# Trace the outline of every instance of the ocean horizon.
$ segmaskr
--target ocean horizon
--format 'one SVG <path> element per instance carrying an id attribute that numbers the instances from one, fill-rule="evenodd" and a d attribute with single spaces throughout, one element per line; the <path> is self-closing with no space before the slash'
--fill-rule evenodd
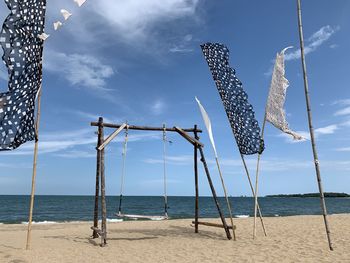
<path id="1" fill-rule="evenodd" d="M 34 223 L 56 223 L 82 221 L 92 221 L 94 210 L 94 196 L 84 195 L 36 195 L 35 200 L 33 219 Z M 259 202 L 263 216 L 268 217 L 290 216 L 303 215 L 321 215 L 320 198 L 312 197 L 260 197 Z M 26 224 L 28 220 L 29 203 L 30 195 L 0 195 L 0 224 Z M 164 201 L 163 196 L 123 196 L 122 213 L 148 215 L 164 215 Z M 192 196 L 168 196 L 168 212 L 170 219 L 177 219 L 194 218 L 194 206 L 195 198 Z M 237 218 L 244 218 L 254 216 L 254 197 L 229 197 L 234 216 Z M 326 198 L 327 209 L 329 214 L 339 214 L 350 213 L 350 198 Z M 199 213 L 200 217 L 209 218 L 214 218 L 219 216 L 212 197 L 204 196 L 199 197 Z M 107 216 L 109 222 L 123 221 L 116 216 L 119 204 L 119 196 L 106 196 L 107 210 Z M 228 217 L 227 207 L 224 197 L 219 197 L 220 206 L 224 212 L 226 217 Z"/>

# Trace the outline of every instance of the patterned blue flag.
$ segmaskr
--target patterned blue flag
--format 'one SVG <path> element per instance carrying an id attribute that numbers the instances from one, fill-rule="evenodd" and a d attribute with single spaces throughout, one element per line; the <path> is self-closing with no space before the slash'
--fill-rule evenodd
<path id="1" fill-rule="evenodd" d="M 0 44 L 4 53 L 2 58 L 8 70 L 9 79 L 8 84 L 8 91 L 0 94 L 0 150 L 11 150 L 16 148 L 26 142 L 35 139 L 34 114 L 35 100 L 42 81 L 42 59 L 43 41 L 42 36 L 44 31 L 46 4 L 46 0 L 4 0 L 10 11 L 10 13 L 4 22 L 0 34 Z"/>
<path id="2" fill-rule="evenodd" d="M 200 46 L 206 59 L 222 100 L 232 129 L 238 145 L 240 153 L 248 155 L 258 153 L 262 153 L 264 149 L 264 142 L 260 135 L 260 129 L 258 123 L 255 118 L 253 108 L 251 104 L 249 104 L 247 95 L 243 89 L 242 84 L 235 74 L 235 70 L 230 67 L 229 62 L 229 51 L 227 47 L 222 44 L 214 43 L 207 43 Z"/>

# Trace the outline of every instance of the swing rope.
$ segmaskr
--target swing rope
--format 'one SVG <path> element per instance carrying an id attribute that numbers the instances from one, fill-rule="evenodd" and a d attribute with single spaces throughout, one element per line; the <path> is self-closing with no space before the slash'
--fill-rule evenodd
<path id="1" fill-rule="evenodd" d="M 122 157 L 122 169 L 120 187 L 120 195 L 119 202 L 118 215 L 121 215 L 122 204 L 123 194 L 124 183 L 125 171 L 125 167 L 127 150 L 128 134 L 128 130 L 129 126 L 127 124 L 125 132 L 125 136 L 123 148 Z"/>
<path id="2" fill-rule="evenodd" d="M 164 209 L 165 217 L 168 218 L 168 213 L 167 208 L 168 210 L 167 190 L 167 182 L 166 165 L 166 144 L 167 140 L 166 133 L 166 127 L 164 123 L 163 126 L 163 165 L 164 189 Z"/>
<path id="3" fill-rule="evenodd" d="M 123 214 L 122 211 L 122 202 L 123 198 L 124 182 L 125 174 L 127 149 L 128 137 L 128 131 L 129 127 L 128 125 L 126 126 L 124 143 L 122 155 L 122 169 L 121 176 L 120 189 L 119 206 L 117 216 L 119 217 L 123 217 L 136 219 L 140 218 L 141 219 L 148 219 L 159 220 L 168 219 L 168 208 L 167 187 L 166 164 L 166 145 L 167 141 L 166 132 L 166 127 L 164 123 L 163 125 L 163 164 L 164 196 L 164 216 L 157 216 L 137 215 L 133 215 Z"/>

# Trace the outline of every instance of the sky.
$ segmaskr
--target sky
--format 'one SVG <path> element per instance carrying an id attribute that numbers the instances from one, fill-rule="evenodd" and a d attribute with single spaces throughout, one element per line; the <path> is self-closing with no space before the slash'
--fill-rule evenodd
<path id="1" fill-rule="evenodd" d="M 290 128 L 308 137 L 308 128 L 298 36 L 296 1 L 211 0 L 114 0 L 89 0 L 79 9 L 72 0 L 48 1 L 45 31 L 51 36 L 45 41 L 42 104 L 36 194 L 93 195 L 95 187 L 96 161 L 96 127 L 91 127 L 89 123 L 103 116 L 106 122 L 115 123 L 127 122 L 134 125 L 191 127 L 196 124 L 204 130 L 201 139 L 214 183 L 219 195 L 223 193 L 207 133 L 194 97 L 198 97 L 210 116 L 219 157 L 228 191 L 231 196 L 252 195 L 250 190 L 237 147 L 220 98 L 199 45 L 206 42 L 222 42 L 230 49 L 230 62 L 249 97 L 261 127 L 276 53 L 288 46 L 295 46 L 286 52 L 286 76 L 290 83 L 285 106 Z M 329 1 L 302 0 L 305 46 L 312 112 L 324 189 L 328 192 L 350 192 L 350 70 L 350 0 Z M 296 142 L 267 122 L 265 134 L 265 150 L 262 156 L 259 189 L 259 195 L 318 192 L 310 140 Z M 124 195 L 163 195 L 162 133 L 130 131 L 126 167 Z M 169 195 L 194 195 L 193 147 L 176 133 L 167 133 L 168 138 L 174 143 L 167 145 L 167 189 Z M 30 142 L 11 152 L 0 152 L 0 194 L 30 194 L 34 143 Z M 106 191 L 108 195 L 119 195 L 123 133 L 106 148 Z M 73 14 L 58 31 L 53 31 L 53 21 L 62 20 L 60 11 L 63 7 Z M 204 171 L 200 166 L 200 195 L 211 195 Z M 5 67 L 0 65 L 0 91 L 7 91 L 7 73 Z M 251 175 L 254 181 L 257 155 L 245 156 Z M 8 13 L 6 5 L 0 1 L 0 21 L 4 20 Z M 106 136 L 114 129 L 105 129 Z"/>

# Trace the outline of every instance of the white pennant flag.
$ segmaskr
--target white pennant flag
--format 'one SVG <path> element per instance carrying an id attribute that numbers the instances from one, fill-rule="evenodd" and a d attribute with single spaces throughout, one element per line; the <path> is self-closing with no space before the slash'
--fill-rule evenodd
<path id="1" fill-rule="evenodd" d="M 54 26 L 54 30 L 57 30 L 63 25 L 62 22 L 58 21 L 53 24 Z"/>
<path id="2" fill-rule="evenodd" d="M 72 14 L 68 11 L 64 9 L 60 9 L 62 10 L 60 11 L 63 16 L 65 20 L 68 20 L 69 18 Z"/>
<path id="3" fill-rule="evenodd" d="M 85 0 L 74 0 L 74 2 L 76 2 L 80 8 L 86 1 L 87 0 Z"/>
<path id="4" fill-rule="evenodd" d="M 300 140 L 304 139 L 303 137 L 291 130 L 289 128 L 284 108 L 285 101 L 287 88 L 289 87 L 289 81 L 285 77 L 284 53 L 288 49 L 293 47 L 288 47 L 277 53 L 276 60 L 272 76 L 271 84 L 267 102 L 266 109 L 266 120 L 273 124 L 277 128 L 286 133 L 292 135 L 295 140 Z"/>
<path id="5" fill-rule="evenodd" d="M 209 117 L 206 111 L 202 105 L 201 104 L 197 97 L 195 97 L 196 100 L 200 109 L 201 114 L 205 124 L 206 128 L 207 129 L 210 140 L 215 154 L 215 157 L 218 158 L 217 152 L 216 149 L 214 140 L 212 131 L 211 122 Z"/>

